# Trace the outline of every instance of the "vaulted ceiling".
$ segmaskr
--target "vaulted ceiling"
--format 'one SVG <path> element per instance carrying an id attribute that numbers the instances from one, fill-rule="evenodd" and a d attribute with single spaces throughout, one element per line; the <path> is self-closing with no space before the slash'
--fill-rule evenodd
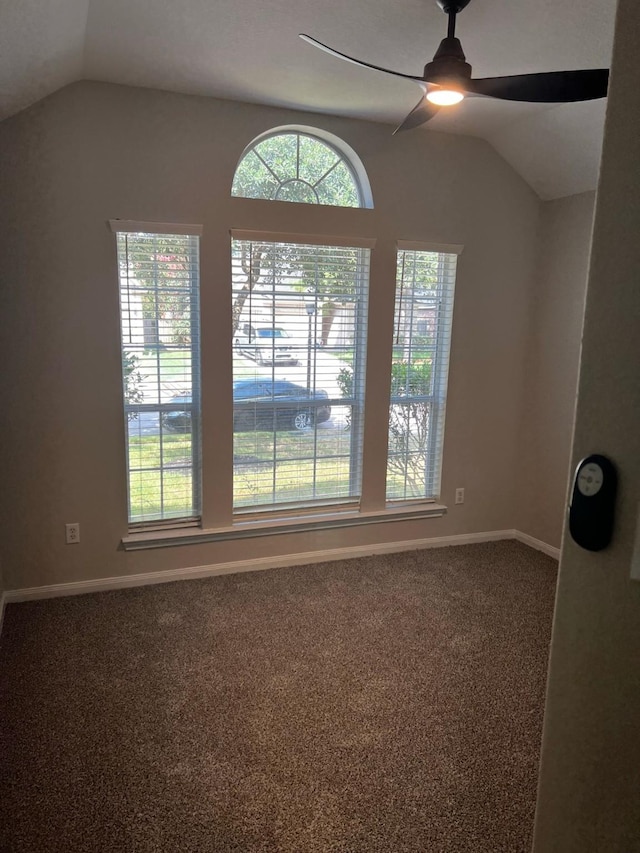
<path id="1" fill-rule="evenodd" d="M 339 50 L 362 60 L 410 74 L 420 74 L 446 32 L 446 19 L 433 0 L 301 0 L 79 0 L 22 0 L 0 6 L 0 118 L 5 118 L 68 83 L 84 78 L 290 107 L 398 124 L 421 96 L 415 83 L 342 62 L 299 40 L 298 33 L 305 32 Z M 616 0 L 473 0 L 458 18 L 457 32 L 476 77 L 579 68 L 609 67 Z M 595 188 L 600 155 L 606 100 L 549 106 L 470 99 L 441 113 L 414 133 L 447 132 L 478 136 L 489 141 L 543 199 L 554 198 Z"/>

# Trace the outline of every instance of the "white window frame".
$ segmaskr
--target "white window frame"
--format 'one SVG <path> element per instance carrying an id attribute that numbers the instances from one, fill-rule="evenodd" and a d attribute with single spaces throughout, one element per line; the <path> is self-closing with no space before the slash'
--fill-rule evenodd
<path id="1" fill-rule="evenodd" d="M 191 414 L 191 448 L 192 512 L 187 516 L 182 517 L 178 515 L 140 521 L 132 520 L 132 510 L 129 451 L 128 422 L 130 413 L 157 412 L 161 419 L 163 414 L 177 410 L 179 404 L 167 402 L 127 404 L 123 397 L 125 421 L 125 435 L 128 523 L 130 533 L 182 529 L 199 526 L 201 518 L 202 486 L 201 429 L 200 418 L 200 320 L 198 307 L 200 283 L 198 274 L 195 292 L 191 291 L 191 300 L 195 299 L 196 313 L 192 320 L 195 330 L 191 348 L 192 381 L 191 404 L 180 404 L 181 408 L 188 409 Z M 156 222 L 114 219 L 109 221 L 110 228 L 117 240 L 120 235 L 133 234 L 190 236 L 200 238 L 203 230 L 202 225 L 194 224 Z M 124 328 L 121 328 L 121 352 L 125 348 Z M 122 284 L 118 268 L 119 291 L 122 295 Z M 164 471 L 163 465 L 159 471 Z"/>
<path id="2" fill-rule="evenodd" d="M 376 340 L 372 345 L 376 352 L 375 367 L 369 368 L 370 352 L 367 356 L 368 380 L 377 386 L 375 403 L 365 400 L 366 417 L 373 413 L 370 426 L 365 425 L 363 490 L 360 505 L 290 507 L 255 515 L 233 514 L 232 467 L 211 436 L 207 435 L 207 446 L 220 467 L 212 466 L 204 472 L 203 519 L 196 526 L 164 529 L 133 530 L 121 540 L 125 550 L 133 550 L 229 541 L 295 533 L 348 528 L 389 522 L 412 521 L 445 515 L 447 508 L 436 500 L 386 501 L 385 485 L 386 457 L 382 455 L 387 433 L 388 413 L 384 410 L 384 383 L 391 377 L 383 374 L 387 333 L 389 353 L 393 331 L 393 295 L 390 290 L 389 271 L 394 270 L 397 248 L 460 254 L 463 246 L 419 241 L 391 241 L 388 234 L 371 253 L 370 292 L 385 293 L 387 311 L 375 318 Z M 356 153 L 340 140 L 316 128 L 292 125 L 270 130 L 247 146 L 246 151 L 266 136 L 290 130 L 296 130 L 332 143 L 355 171 L 362 191 L 362 207 L 337 209 L 321 205 L 305 205 L 232 197 L 226 206 L 231 220 L 249 227 L 230 229 L 233 236 L 242 239 L 267 239 L 285 242 L 293 240 L 309 243 L 318 237 L 322 245 L 358 245 L 357 239 L 365 240 L 372 249 L 376 241 L 361 235 L 376 233 L 376 219 L 367 175 Z M 209 354 L 202 367 L 207 366 L 210 381 L 221 358 L 226 359 L 221 319 L 216 317 L 217 345 L 207 348 Z M 220 229 L 201 244 L 203 257 L 220 256 L 229 246 L 229 237 Z M 132 230 L 162 233 L 158 223 L 115 221 L 117 229 L 124 230 L 129 223 Z M 220 389 L 207 386 L 207 418 L 222 415 L 211 402 Z M 175 224 L 165 224 L 166 233 L 180 233 Z M 224 420 L 233 413 L 231 404 L 223 406 Z M 381 469 L 372 478 L 366 472 L 372 465 Z M 215 262 L 216 275 L 223 274 L 223 266 Z M 268 230 L 274 218 L 279 230 Z M 202 226 L 181 226 L 195 228 L 199 236 L 202 232 Z M 208 335 L 206 318 L 203 322 L 203 335 Z M 210 312 L 214 308 L 209 294 L 207 300 Z M 340 234 L 335 236 L 336 221 L 340 223 Z M 369 313 L 369 344 L 371 340 L 371 317 Z M 232 441 L 231 425 L 225 435 Z M 297 207 L 297 211 L 282 210 Z"/>
<path id="3" fill-rule="evenodd" d="M 363 301 L 359 304 L 356 314 L 358 326 L 356 330 L 354 346 L 359 349 L 356 361 L 359 370 L 354 378 L 354 392 L 351 398 L 329 399 L 331 405 L 351 405 L 352 411 L 350 454 L 350 496 L 319 501 L 301 501 L 291 505 L 274 503 L 263 506 L 234 507 L 234 517 L 264 518 L 267 513 L 277 517 L 285 514 L 316 511 L 330 507 L 338 511 L 359 505 L 362 480 L 362 442 L 363 436 L 362 421 L 364 414 L 364 375 L 366 366 L 368 302 L 369 290 L 369 255 L 358 275 L 366 277 L 366 284 L 363 290 Z M 368 253 L 375 247 L 376 239 L 338 236 L 283 234 L 232 229 L 230 234 L 234 240 L 252 243 L 266 243 L 286 245 L 318 246 L 324 248 L 348 248 L 364 250 Z M 315 316 L 318 310 L 316 305 Z"/>
<path id="4" fill-rule="evenodd" d="M 424 447 L 419 454 L 424 460 L 424 481 L 425 493 L 421 495 L 407 495 L 407 474 L 405 473 L 405 494 L 397 498 L 390 494 L 391 488 L 387 480 L 387 505 L 392 506 L 410 501 L 435 501 L 439 499 L 443 458 L 444 430 L 448 381 L 449 358 L 452 331 L 457 259 L 462 250 L 462 245 L 447 246 L 409 241 L 398 241 L 397 256 L 403 253 L 425 253 L 436 255 L 438 267 L 437 285 L 434 291 L 437 301 L 434 332 L 434 341 L 431 376 L 431 389 L 429 393 L 407 396 L 390 394 L 390 406 L 400 406 L 413 402 L 429 404 L 428 424 Z M 399 322 L 399 314 L 403 309 L 398 302 L 403 298 L 404 282 L 397 279 L 395 291 L 394 326 Z M 411 316 L 415 309 L 416 299 L 411 300 Z M 413 328 L 408 346 L 412 348 Z M 405 450 L 405 456 L 409 455 L 408 446 Z M 405 457 L 405 470 L 409 467 Z M 388 450 L 387 457 L 388 467 L 390 454 Z M 392 370 L 394 360 L 392 355 Z"/>
<path id="5" fill-rule="evenodd" d="M 368 175 L 361 160 L 353 148 L 337 136 L 318 128 L 292 124 L 271 129 L 252 140 L 243 151 L 237 163 L 235 172 L 247 155 L 267 139 L 286 134 L 295 134 L 317 140 L 333 150 L 351 173 L 359 196 L 359 206 L 342 208 L 352 210 L 374 208 L 373 197 Z M 261 200 L 277 201 L 277 199 L 266 199 L 260 196 Z M 251 198 L 244 196 L 235 196 L 232 192 L 232 197 L 243 198 Z"/>

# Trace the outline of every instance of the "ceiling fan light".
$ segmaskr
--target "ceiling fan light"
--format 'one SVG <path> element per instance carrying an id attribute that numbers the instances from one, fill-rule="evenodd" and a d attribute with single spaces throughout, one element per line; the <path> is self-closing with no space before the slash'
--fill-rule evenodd
<path id="1" fill-rule="evenodd" d="M 430 102 L 439 106 L 450 106 L 458 103 L 462 101 L 464 97 L 463 93 L 453 89 L 444 88 L 440 89 L 431 89 L 426 95 L 426 97 Z"/>

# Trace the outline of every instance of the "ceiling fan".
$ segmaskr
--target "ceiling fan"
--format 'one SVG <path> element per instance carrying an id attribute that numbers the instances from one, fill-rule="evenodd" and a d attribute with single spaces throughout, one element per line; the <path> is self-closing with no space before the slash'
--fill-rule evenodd
<path id="1" fill-rule="evenodd" d="M 300 34 L 300 38 L 334 56 L 357 65 L 415 81 L 420 85 L 424 93 L 419 102 L 394 132 L 412 129 L 424 123 L 436 115 L 441 107 L 456 104 L 466 97 L 490 97 L 505 100 L 544 103 L 562 103 L 604 98 L 607 93 L 609 70 L 605 69 L 559 71 L 475 79 L 471 78 L 472 66 L 468 64 L 459 39 L 455 37 L 456 16 L 467 6 L 470 0 L 437 0 L 438 5 L 448 17 L 448 36 L 443 39 L 432 61 L 425 66 L 422 76 L 409 75 L 364 62 L 337 51 L 306 34 Z"/>

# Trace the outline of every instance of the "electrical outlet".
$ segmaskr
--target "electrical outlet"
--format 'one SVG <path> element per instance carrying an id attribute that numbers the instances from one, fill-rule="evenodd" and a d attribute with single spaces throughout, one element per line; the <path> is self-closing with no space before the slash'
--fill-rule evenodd
<path id="1" fill-rule="evenodd" d="M 65 525 L 66 537 L 66 544 L 75 544 L 80 542 L 80 524 L 76 522 L 77 523 L 68 523 Z"/>
<path id="2" fill-rule="evenodd" d="M 465 488 L 456 488 L 455 493 L 455 504 L 463 504 L 465 497 Z"/>

